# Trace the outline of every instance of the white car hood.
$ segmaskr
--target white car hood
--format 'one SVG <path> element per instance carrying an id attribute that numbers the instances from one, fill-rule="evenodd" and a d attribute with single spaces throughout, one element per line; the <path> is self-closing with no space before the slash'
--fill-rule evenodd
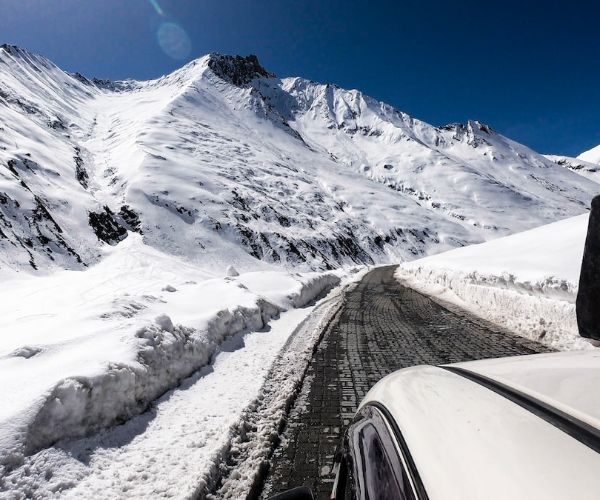
<path id="1" fill-rule="evenodd" d="M 376 403 L 384 406 L 396 422 L 403 435 L 430 499 L 458 500 L 555 499 L 596 499 L 600 490 L 600 454 L 539 417 L 502 396 L 464 377 L 441 368 L 425 366 L 405 369 L 388 376 L 373 387 L 361 405 Z M 464 363 L 463 367 L 472 369 L 471 365 Z"/>
<path id="2" fill-rule="evenodd" d="M 460 363 L 452 365 L 474 372 L 502 383 L 531 396 L 600 429 L 600 350 L 590 350 L 520 356 Z"/>

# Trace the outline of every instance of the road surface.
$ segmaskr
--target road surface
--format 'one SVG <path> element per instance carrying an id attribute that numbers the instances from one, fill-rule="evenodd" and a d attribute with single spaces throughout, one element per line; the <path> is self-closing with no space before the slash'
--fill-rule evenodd
<path id="1" fill-rule="evenodd" d="M 367 274 L 354 289 L 346 292 L 341 312 L 324 334 L 310 363 L 303 386 L 294 406 L 291 410 L 281 443 L 273 454 L 270 469 L 262 491 L 263 498 L 295 486 L 306 485 L 311 487 L 318 498 L 328 498 L 333 480 L 331 465 L 342 433 L 369 388 L 387 374 L 401 368 L 421 364 L 439 364 L 494 357 L 543 352 L 548 350 L 541 345 L 501 330 L 454 307 L 452 311 L 414 290 L 401 285 L 393 276 L 395 266 L 374 269 Z"/>

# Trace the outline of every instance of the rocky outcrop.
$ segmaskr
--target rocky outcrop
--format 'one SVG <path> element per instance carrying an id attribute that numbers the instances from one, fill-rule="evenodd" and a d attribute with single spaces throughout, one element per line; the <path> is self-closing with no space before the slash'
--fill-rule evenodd
<path id="1" fill-rule="evenodd" d="M 212 54 L 208 62 L 209 68 L 219 77 L 237 86 L 244 86 L 254 79 L 261 77 L 274 77 L 275 75 L 269 72 L 261 66 L 256 55 L 240 56 L 236 56 Z"/>

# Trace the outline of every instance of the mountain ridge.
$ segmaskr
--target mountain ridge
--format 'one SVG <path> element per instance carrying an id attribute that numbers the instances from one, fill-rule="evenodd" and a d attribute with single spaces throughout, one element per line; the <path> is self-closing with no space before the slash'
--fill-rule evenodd
<path id="1" fill-rule="evenodd" d="M 232 262 L 245 269 L 268 265 L 298 266 L 313 269 L 404 260 L 464 244 L 474 243 L 584 212 L 596 186 L 477 121 L 435 128 L 363 93 L 296 77 L 279 79 L 262 67 L 257 57 L 209 54 L 155 80 L 111 82 L 66 73 L 49 61 L 26 50 L 3 46 L 0 50 L 0 83 L 5 91 L 0 97 L 0 122 L 6 131 L 0 141 L 0 268 L 50 270 L 58 268 L 82 269 L 102 258 L 104 245 L 118 244 L 131 230 L 142 233 L 145 244 L 202 265 L 223 267 Z"/>

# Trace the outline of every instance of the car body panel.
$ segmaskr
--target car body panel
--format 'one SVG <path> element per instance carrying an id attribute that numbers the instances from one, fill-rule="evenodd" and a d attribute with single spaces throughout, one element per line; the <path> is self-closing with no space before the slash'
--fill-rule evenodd
<path id="1" fill-rule="evenodd" d="M 569 498 L 588 499 L 597 498 L 600 490 L 600 454 L 570 436 L 556 427 L 500 395 L 468 379 L 439 367 L 422 366 L 404 369 L 387 376 L 371 389 L 360 406 L 376 403 L 384 406 L 395 421 L 407 445 L 430 499 L 460 500 L 529 499 L 562 499 Z"/>
<path id="2" fill-rule="evenodd" d="M 509 386 L 525 394 L 529 395 L 597 428 L 600 428 L 600 350 L 590 350 L 520 356 L 468 362 L 451 365 L 488 377 Z"/>

